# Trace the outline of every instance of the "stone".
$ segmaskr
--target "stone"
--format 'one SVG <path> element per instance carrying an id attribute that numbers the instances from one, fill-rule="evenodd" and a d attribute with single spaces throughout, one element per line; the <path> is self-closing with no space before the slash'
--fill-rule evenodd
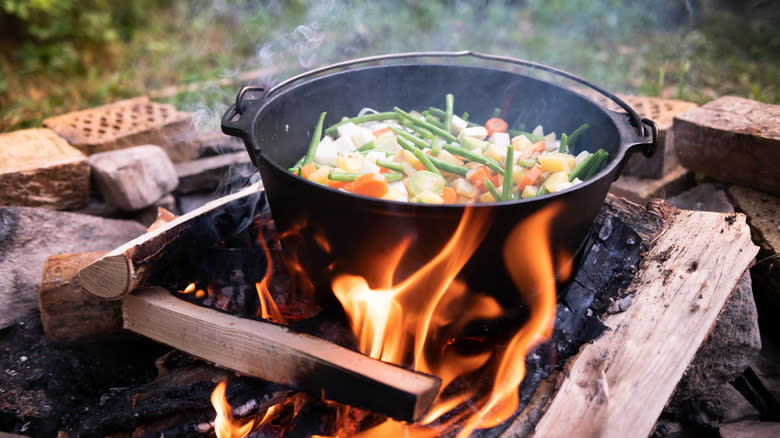
<path id="1" fill-rule="evenodd" d="M 762 422 L 754 420 L 743 421 L 721 425 L 719 430 L 721 438 L 777 438 L 780 434 L 780 422 Z"/>
<path id="2" fill-rule="evenodd" d="M 780 342 L 780 322 L 777 317 L 780 312 L 780 256 L 778 252 L 780 248 L 780 197 L 767 193 L 740 186 L 733 186 L 727 191 L 737 210 L 746 214 L 748 223 L 751 229 L 753 240 L 760 248 L 756 261 L 751 270 L 754 282 L 753 289 L 760 316 L 759 320 L 767 335 L 773 337 L 776 342 Z"/>
<path id="3" fill-rule="evenodd" d="M 159 199 L 175 190 L 178 185 L 178 178 L 173 164 L 161 147 L 153 145 L 143 145 L 129 148 L 93 154 L 89 158 L 89 162 L 92 167 L 95 183 L 106 202 L 120 209 L 129 211 L 136 210 L 151 206 Z"/>
<path id="4" fill-rule="evenodd" d="M 88 155 L 146 144 L 160 145 L 174 162 L 184 161 L 195 158 L 198 154 L 198 144 L 195 140 L 197 131 L 193 129 L 193 119 L 192 114 L 178 111 L 174 106 L 150 101 L 146 96 L 129 99 L 93 108 L 52 117 L 45 119 L 43 125 L 53 130 L 66 139 L 75 147 Z"/>
<path id="5" fill-rule="evenodd" d="M 704 183 L 696 186 L 684 192 L 672 197 L 665 199 L 672 205 L 681 209 L 727 213 L 733 213 L 734 209 L 724 189 L 712 183 Z"/>
<path id="6" fill-rule="evenodd" d="M 622 176 L 611 185 L 609 192 L 616 196 L 624 197 L 633 202 L 643 204 L 653 198 L 665 198 L 676 195 L 692 187 L 695 183 L 695 178 L 692 172 L 679 165 L 660 178 L 641 178 L 636 176 L 626 175 Z"/>
<path id="7" fill-rule="evenodd" d="M 758 316 L 752 292 L 750 273 L 746 272 L 735 288 L 720 314 L 716 323 L 707 339 L 698 351 L 675 390 L 674 400 L 696 400 L 706 396 L 713 388 L 729 382 L 740 376 L 757 358 L 761 349 L 761 339 L 758 324 Z"/>
<path id="8" fill-rule="evenodd" d="M 17 320 L 35 314 L 38 310 L 38 294 L 44 263 L 49 256 L 55 254 L 111 250 L 144 233 L 146 228 L 134 221 L 106 219 L 93 216 L 29 207 L 7 207 L 0 209 L 0 329 L 10 326 Z"/>
<path id="9" fill-rule="evenodd" d="M 43 207 L 62 210 L 80 208 L 87 204 L 90 191 L 90 169 L 85 155 L 68 144 L 65 140 L 49 129 L 30 129 L 0 134 L 0 206 L 8 206 L 13 205 L 22 206 Z"/>
<path id="10" fill-rule="evenodd" d="M 675 150 L 682 165 L 698 174 L 709 176 L 719 181 L 748 186 L 780 196 L 780 174 L 777 170 L 777 164 L 780 160 L 780 105 L 773 105 L 738 97 L 726 96 L 696 108 L 691 109 L 675 116 L 673 126 Z"/>
<path id="11" fill-rule="evenodd" d="M 252 163 L 248 154 L 244 151 L 229 154 L 217 155 L 179 163 L 174 166 L 179 179 L 179 185 L 176 193 L 187 194 L 202 191 L 215 191 L 220 185 L 228 180 L 236 178 L 245 178 L 250 174 L 257 171 Z"/>

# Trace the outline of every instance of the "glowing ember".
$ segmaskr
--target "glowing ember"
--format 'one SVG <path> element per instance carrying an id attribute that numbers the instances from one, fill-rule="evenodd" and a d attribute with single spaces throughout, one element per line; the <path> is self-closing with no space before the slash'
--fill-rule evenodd
<path id="1" fill-rule="evenodd" d="M 216 417 L 214 421 L 214 427 L 217 438 L 242 438 L 249 434 L 252 430 L 254 425 L 254 420 L 250 420 L 246 422 L 237 421 L 233 416 L 231 408 L 225 397 L 226 383 L 223 379 L 216 387 L 212 393 L 211 398 L 211 402 L 216 411 Z"/>

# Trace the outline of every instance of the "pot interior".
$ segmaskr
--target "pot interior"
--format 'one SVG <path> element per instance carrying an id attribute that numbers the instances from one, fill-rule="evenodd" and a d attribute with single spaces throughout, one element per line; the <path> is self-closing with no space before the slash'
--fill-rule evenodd
<path id="1" fill-rule="evenodd" d="M 395 105 L 405 110 L 423 110 L 431 106 L 444 108 L 445 93 L 453 93 L 456 114 L 470 113 L 469 120 L 482 123 L 493 115 L 497 107 L 511 129 L 533 130 L 537 125 L 542 125 L 545 132 L 570 133 L 586 121 L 590 125 L 577 142 L 575 153 L 583 149 L 594 150 L 602 148 L 609 152 L 613 162 L 620 148 L 620 133 L 605 109 L 592 101 L 566 88 L 522 74 L 482 67 L 424 64 L 410 64 L 359 68 L 324 76 L 291 87 L 263 102 L 263 107 L 258 111 L 252 127 L 253 146 L 269 160 L 284 169 L 293 165 L 307 150 L 314 126 L 321 112 L 326 111 L 325 127 L 332 125 L 345 116 L 352 117 L 365 107 L 381 111 L 391 111 Z"/>

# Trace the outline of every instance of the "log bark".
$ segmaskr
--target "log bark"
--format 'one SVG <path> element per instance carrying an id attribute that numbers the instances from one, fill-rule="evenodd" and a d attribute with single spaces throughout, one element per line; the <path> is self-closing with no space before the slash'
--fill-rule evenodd
<path id="1" fill-rule="evenodd" d="M 49 256 L 44 265 L 39 296 L 39 306 L 44 332 L 48 341 L 56 345 L 62 346 L 126 336 L 127 332 L 122 329 L 121 302 L 104 300 L 87 293 L 82 289 L 78 280 L 78 272 L 84 267 L 106 254 L 107 251 L 76 254 L 65 254 Z"/>
<path id="2" fill-rule="evenodd" d="M 163 288 L 146 288 L 126 297 L 123 305 L 124 328 L 176 348 L 225 368 L 273 382 L 289 385 L 298 390 L 320 395 L 327 399 L 359 407 L 406 421 L 418 420 L 430 407 L 441 384 L 440 379 L 376 360 L 310 335 L 292 332 L 288 328 L 270 323 L 241 318 L 193 304 L 173 296 Z"/>
<path id="3" fill-rule="evenodd" d="M 153 261 L 164 255 L 167 246 L 187 231 L 192 221 L 210 212 L 218 210 L 233 201 L 258 195 L 261 186 L 259 182 L 230 195 L 214 200 L 187 214 L 180 216 L 172 221 L 120 246 L 81 270 L 79 274 L 80 283 L 87 292 L 105 299 L 120 299 L 138 287 L 144 286 L 152 273 Z"/>
<path id="4" fill-rule="evenodd" d="M 743 215 L 684 211 L 674 215 L 653 242 L 636 277 L 628 289 L 634 295 L 633 302 L 625 312 L 609 315 L 603 322 L 612 329 L 593 343 L 586 345 L 564 373 L 566 377 L 535 429 L 534 436 L 551 437 L 576 435 L 585 437 L 596 436 L 610 437 L 647 436 L 696 352 L 708 335 L 726 301 L 757 253 Z"/>

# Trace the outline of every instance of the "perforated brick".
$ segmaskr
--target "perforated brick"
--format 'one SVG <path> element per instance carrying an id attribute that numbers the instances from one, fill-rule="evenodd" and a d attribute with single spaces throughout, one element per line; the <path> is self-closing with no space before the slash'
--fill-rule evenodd
<path id="1" fill-rule="evenodd" d="M 44 119 L 43 124 L 56 132 L 72 145 L 88 155 L 145 144 L 154 144 L 162 147 L 174 163 L 197 157 L 197 148 L 192 141 L 193 134 L 191 114 L 179 111 L 171 105 L 152 102 L 146 97 L 139 97 L 93 108 Z"/>

